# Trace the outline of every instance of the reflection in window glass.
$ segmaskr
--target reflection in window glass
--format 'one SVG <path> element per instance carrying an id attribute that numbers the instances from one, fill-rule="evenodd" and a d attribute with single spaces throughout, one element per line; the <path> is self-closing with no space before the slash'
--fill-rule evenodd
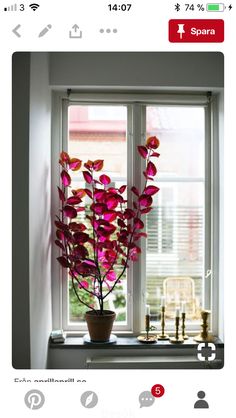
<path id="1" fill-rule="evenodd" d="M 181 307 L 181 303 L 185 301 L 187 320 L 193 322 L 200 319 L 200 312 L 202 304 L 202 285 L 204 264 L 204 109 L 199 107 L 161 107 L 153 106 L 147 108 L 146 114 L 147 126 L 147 136 L 156 135 L 160 140 L 161 144 L 159 150 L 161 156 L 158 162 L 159 176 L 157 184 L 160 189 L 154 200 L 154 208 L 147 217 L 147 225 L 146 284 L 147 303 L 151 306 L 151 315 L 153 320 L 159 319 L 161 297 L 166 296 L 166 320 L 174 319 L 176 307 Z"/>
<path id="2" fill-rule="evenodd" d="M 127 108 L 124 106 L 106 106 L 74 105 L 69 107 L 68 116 L 68 151 L 69 155 L 81 159 L 84 163 L 88 160 L 95 160 L 100 159 L 104 160 L 104 165 L 103 172 L 111 177 L 112 181 L 111 186 L 117 188 L 127 183 Z M 121 282 L 105 301 L 104 309 L 116 310 L 116 323 L 124 325 L 127 323 L 127 285 L 125 275 Z M 77 299 L 69 283 L 69 321 L 72 323 L 84 321 L 84 314 L 88 309 L 86 306 L 78 304 Z M 73 173 L 72 182 L 72 188 L 77 189 L 86 187 L 84 179 L 80 171 Z M 88 304 L 94 303 L 90 295 L 86 295 Z M 79 215 L 84 224 L 86 221 L 83 211 Z M 87 222 L 87 228 L 91 228 Z M 83 298 L 85 297 L 83 292 Z"/>

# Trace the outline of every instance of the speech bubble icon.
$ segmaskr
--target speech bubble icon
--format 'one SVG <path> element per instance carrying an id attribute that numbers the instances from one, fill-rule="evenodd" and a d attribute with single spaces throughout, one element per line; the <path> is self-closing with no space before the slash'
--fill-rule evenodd
<path id="1" fill-rule="evenodd" d="M 140 408 L 144 407 L 148 407 L 152 406 L 155 400 L 155 399 L 150 391 L 143 391 L 139 396 Z"/>

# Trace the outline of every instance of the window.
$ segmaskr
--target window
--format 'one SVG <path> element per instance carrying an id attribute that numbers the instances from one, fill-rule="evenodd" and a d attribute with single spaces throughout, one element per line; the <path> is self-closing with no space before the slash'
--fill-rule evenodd
<path id="1" fill-rule="evenodd" d="M 69 154 L 74 156 L 85 162 L 89 160 L 93 161 L 99 159 L 104 160 L 104 166 L 103 173 L 107 174 L 112 180 L 111 187 L 118 188 L 127 183 L 127 107 L 118 105 L 75 105 L 71 104 L 68 108 L 68 142 L 67 146 Z M 127 326 L 127 282 L 125 274 L 122 281 L 110 295 L 106 300 L 104 308 L 106 309 L 115 310 L 117 315 L 115 325 Z M 68 292 L 69 324 L 75 324 L 78 326 L 84 324 L 84 315 L 88 308 L 78 303 L 70 282 L 69 280 Z M 72 178 L 72 188 L 75 189 L 89 187 L 85 182 L 81 172 L 75 172 Z M 80 216 L 83 223 L 90 229 L 90 223 L 86 221 L 85 214 L 83 211 Z M 87 302 L 91 304 L 97 301 L 89 295 Z"/>
<path id="2" fill-rule="evenodd" d="M 205 120 L 204 107 L 168 106 L 152 106 L 146 106 L 146 128 L 147 136 L 157 135 L 161 142 L 161 156 L 159 164 L 159 174 L 157 182 L 161 190 L 155 197 L 153 210 L 147 217 L 147 229 L 148 233 L 146 255 L 146 280 L 147 302 L 151 308 L 151 316 L 153 320 L 159 319 L 161 297 L 165 296 L 166 308 L 166 321 L 168 325 L 175 316 L 175 307 L 185 303 L 187 320 L 192 324 L 200 320 L 200 313 L 203 305 L 202 294 L 204 271 L 204 199 L 205 181 L 204 158 L 205 136 Z"/>
<path id="3" fill-rule="evenodd" d="M 215 232 L 212 226 L 217 215 L 217 205 L 212 206 L 212 171 L 214 166 L 212 144 L 214 107 L 206 95 L 172 95 L 106 94 L 102 95 L 72 94 L 69 98 L 57 93 L 54 105 L 57 115 L 53 123 L 58 127 L 54 134 L 56 141 L 53 147 L 53 154 L 56 163 L 61 149 L 67 150 L 70 154 L 83 160 L 104 158 L 104 168 L 110 175 L 116 187 L 126 182 L 141 187 L 143 163 L 136 152 L 136 146 L 144 142 L 147 136 L 154 135 L 158 136 L 161 142 L 156 183 L 160 189 L 154 200 L 153 210 L 147 215 L 145 225 L 148 236 L 147 240 L 142 242 L 142 253 L 138 262 L 134 263 L 117 290 L 107 302 L 109 308 L 116 308 L 117 318 L 114 329 L 119 332 L 139 333 L 144 327 L 145 303 L 151 306 L 151 318 L 153 325 L 160 327 L 160 301 L 163 294 L 166 298 L 167 328 L 173 328 L 173 318 L 175 307 L 185 301 L 189 330 L 199 329 L 199 314 L 202 307 L 210 309 L 213 303 L 217 306 L 218 297 L 216 288 L 213 292 L 210 280 L 205 278 L 206 272 L 214 270 L 214 285 L 217 289 L 217 263 L 214 258 L 213 236 Z M 70 289 L 70 284 L 61 278 L 61 286 L 54 278 L 54 285 L 57 303 L 55 310 L 56 323 L 66 330 L 84 331 L 83 313 L 87 308 L 79 307 Z M 85 186 L 84 181 L 79 173 L 75 173 L 72 187 L 81 188 Z M 55 169 L 53 180 L 54 185 L 59 182 L 59 172 Z M 53 270 L 59 274 L 59 269 L 55 266 Z M 57 198 L 55 194 L 54 208 L 57 204 Z M 127 200 L 132 199 L 128 193 Z M 62 141 L 56 140 L 58 135 Z M 214 190 L 218 187 L 216 182 Z"/>

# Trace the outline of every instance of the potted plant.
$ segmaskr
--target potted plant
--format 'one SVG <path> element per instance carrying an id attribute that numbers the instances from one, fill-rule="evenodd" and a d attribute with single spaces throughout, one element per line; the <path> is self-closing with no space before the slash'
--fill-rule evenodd
<path id="1" fill-rule="evenodd" d="M 73 289 L 79 303 L 86 305 L 89 309 L 85 316 L 88 326 L 91 341 L 108 341 L 115 318 L 115 313 L 104 308 L 104 302 L 119 283 L 130 263 L 137 260 L 141 251 L 138 241 L 143 237 L 147 237 L 146 233 L 142 231 L 144 227 L 141 217 L 152 210 L 152 196 L 160 190 L 157 186 L 148 184 L 153 180 L 157 172 L 155 160 L 160 155 L 155 151 L 159 146 L 159 141 L 157 137 L 153 136 L 147 139 L 146 144 L 137 147 L 141 157 L 146 160 L 146 167 L 143 173 L 145 180 L 143 190 L 139 191 L 135 186 L 131 187 L 133 197 L 132 207 L 128 207 L 127 200 L 123 197 L 128 186 L 124 185 L 118 188 L 111 187 L 111 180 L 108 175 L 99 173 L 103 167 L 103 160 L 89 161 L 84 163 L 77 158 L 72 158 L 65 152 L 61 151 L 59 163 L 61 167 L 61 185 L 58 190 L 61 207 L 55 221 L 56 231 L 56 244 L 61 250 L 61 254 L 57 259 L 63 268 L 68 269 Z M 71 179 L 70 172 L 76 171 L 82 169 L 82 173 L 87 186 L 83 189 L 73 190 L 71 186 Z M 84 300 L 80 293 L 92 296 L 97 302 L 97 306 L 90 304 Z M 81 222 L 80 212 L 84 212 L 84 218 L 87 222 Z M 89 200 L 89 204 L 85 205 L 85 198 Z"/>

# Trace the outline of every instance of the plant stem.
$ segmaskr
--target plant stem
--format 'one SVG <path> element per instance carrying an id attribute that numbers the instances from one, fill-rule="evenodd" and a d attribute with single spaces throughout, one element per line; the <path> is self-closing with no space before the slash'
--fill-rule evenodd
<path id="1" fill-rule="evenodd" d="M 91 306 L 82 300 L 79 296 L 75 285 L 74 280 L 76 280 L 72 275 L 72 284 L 74 292 L 79 301 L 80 302 L 86 306 L 90 309 L 96 312 L 97 315 L 97 311 Z"/>
<path id="2" fill-rule="evenodd" d="M 94 261 L 96 265 L 97 272 L 97 276 L 95 273 L 95 277 L 94 282 L 98 281 L 100 295 L 96 296 L 99 301 L 100 311 L 101 315 L 103 311 L 103 288 L 102 283 L 101 273 L 98 260 L 98 239 L 97 234 L 95 230 L 95 226 L 96 216 L 94 210 L 93 213 L 93 222 L 92 227 L 93 231 L 94 247 Z M 93 204 L 95 204 L 94 195 L 94 180 L 93 176 L 94 172 L 93 169 L 91 173 L 92 175 L 92 198 Z M 95 282 L 94 285 L 95 287 Z"/>
<path id="3" fill-rule="evenodd" d="M 71 269 L 70 268 L 71 277 L 73 277 L 77 282 L 80 287 L 92 296 L 93 296 L 97 297 L 96 296 L 93 291 L 88 290 L 88 289 L 81 284 L 80 280 L 76 277 Z"/>

